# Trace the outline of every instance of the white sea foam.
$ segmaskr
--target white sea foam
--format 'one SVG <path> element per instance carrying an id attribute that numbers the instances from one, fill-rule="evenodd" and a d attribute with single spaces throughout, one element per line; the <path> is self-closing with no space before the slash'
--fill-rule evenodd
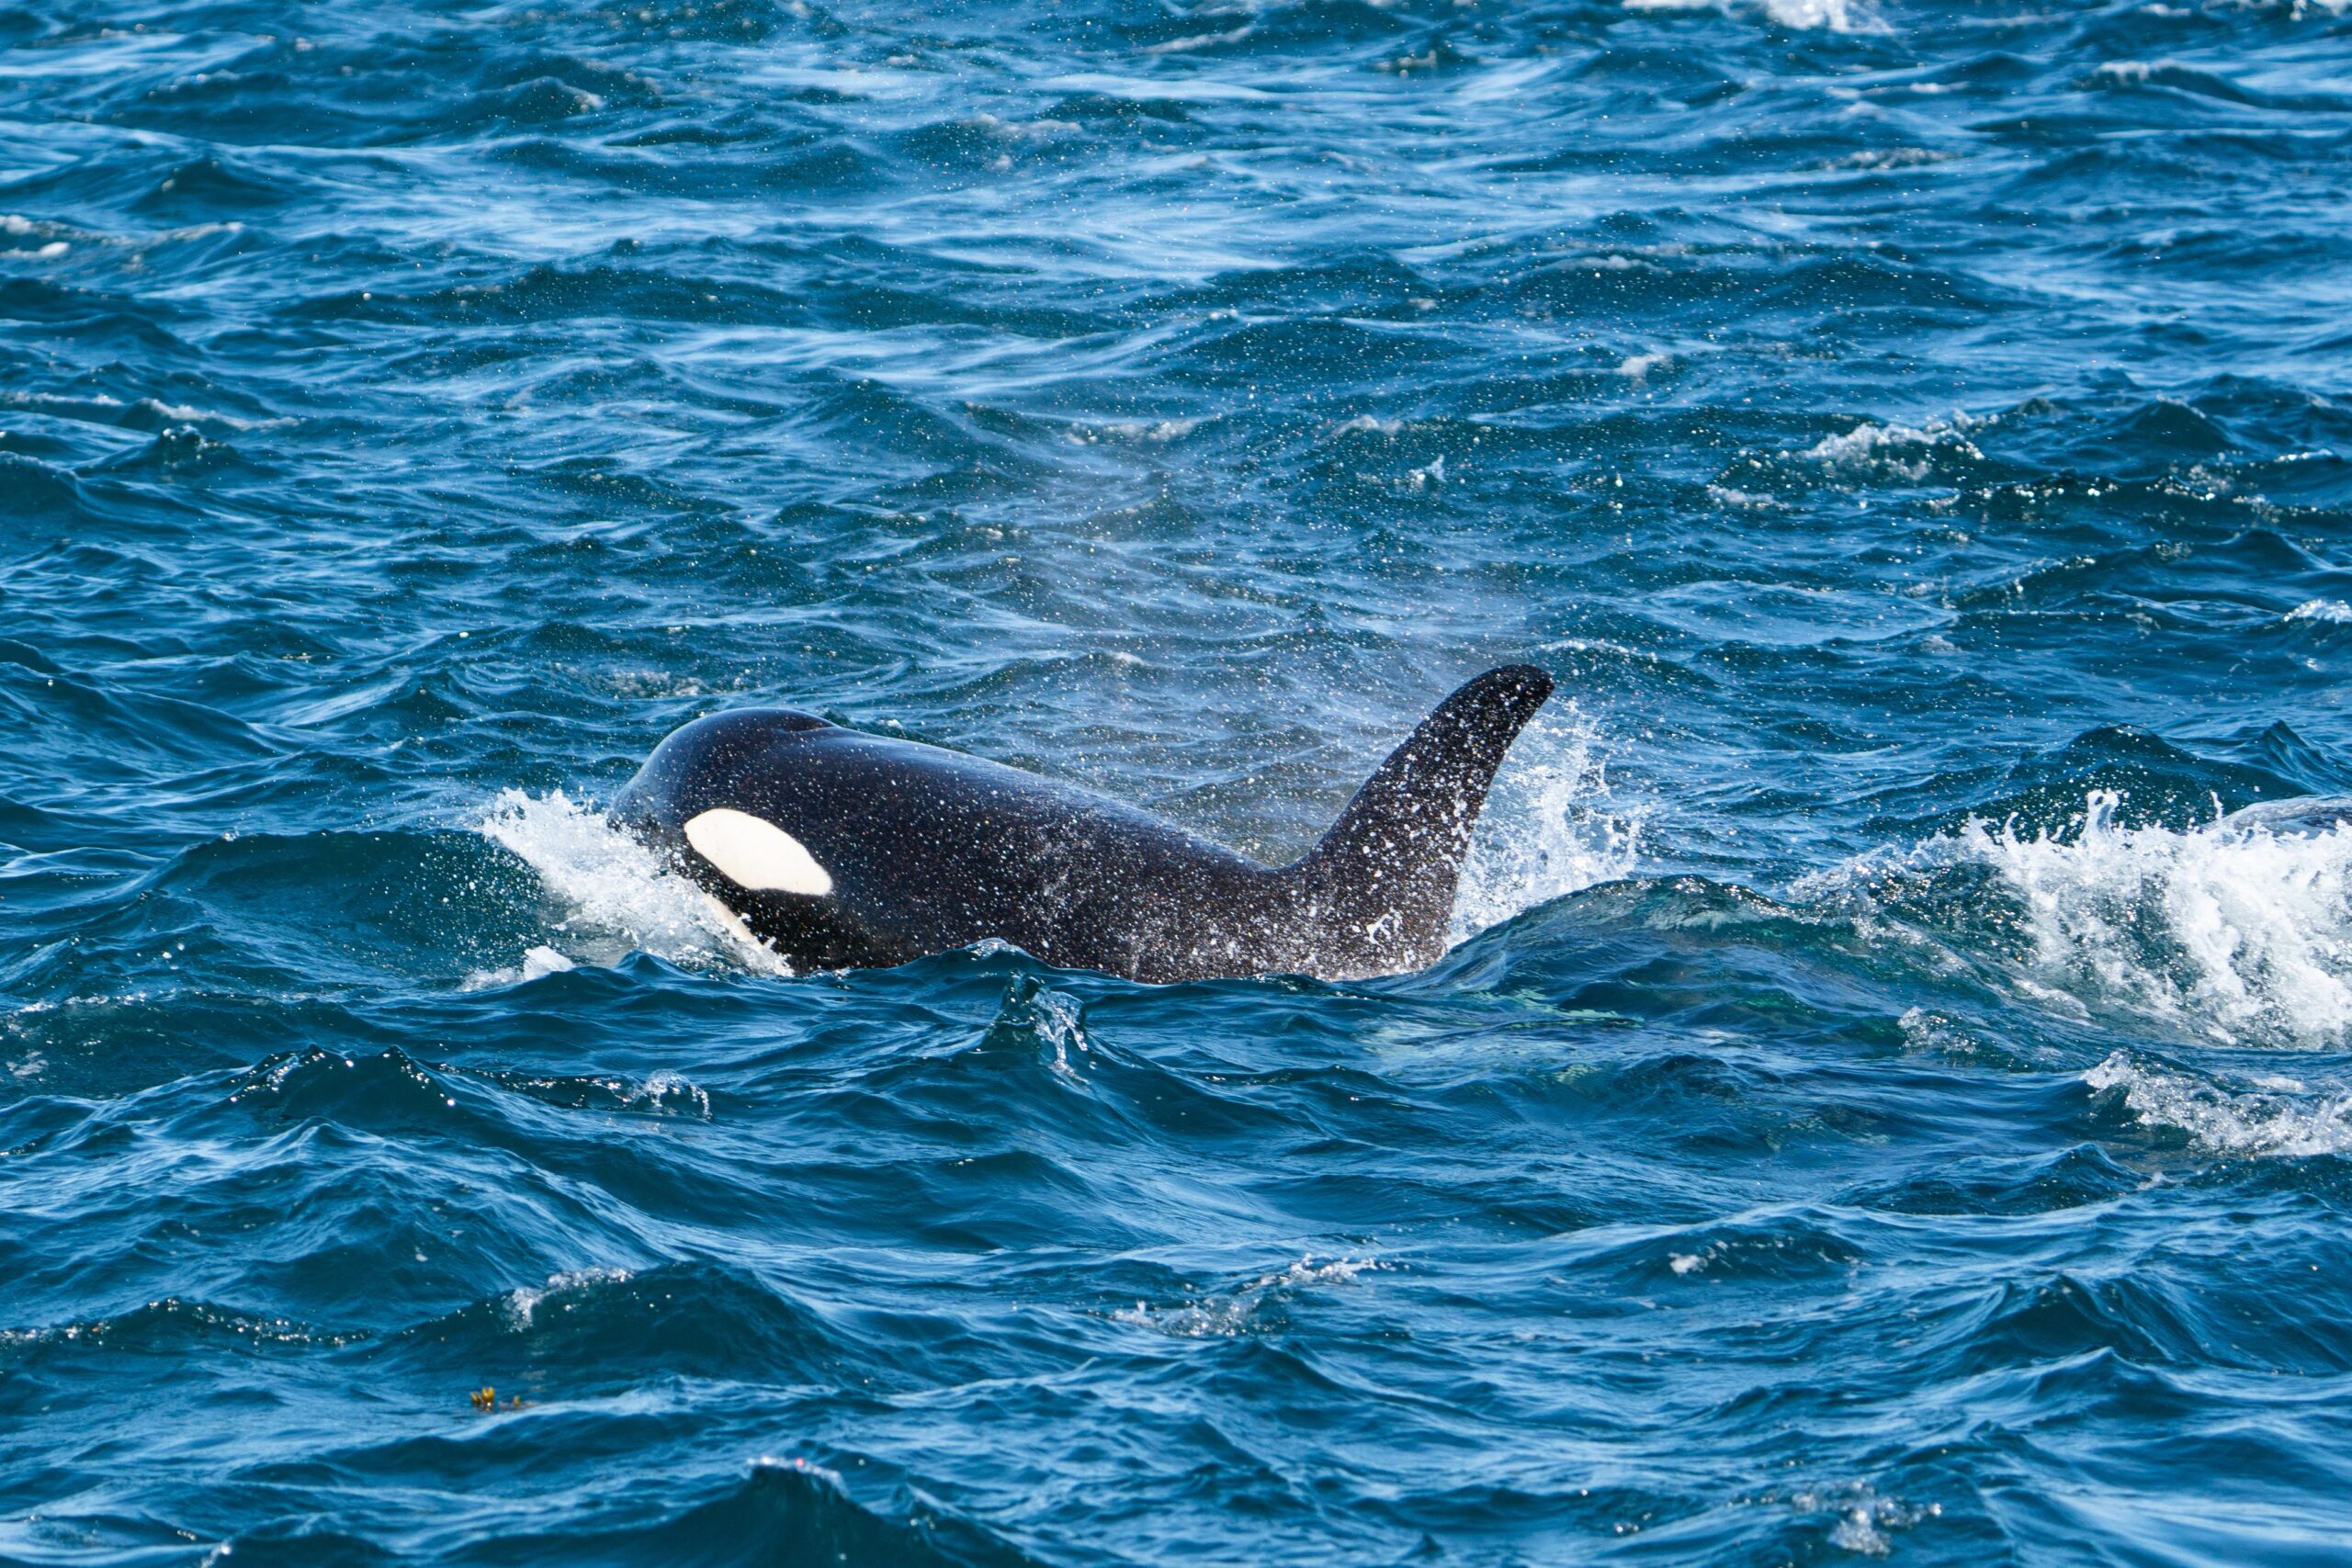
<path id="1" fill-rule="evenodd" d="M 569 971 L 576 967 L 574 961 L 552 946 L 537 945 L 526 950 L 520 964 L 475 971 L 468 976 L 461 988 L 469 991 L 519 984 L 552 974 Z"/>
<path id="2" fill-rule="evenodd" d="M 2352 1152 L 2352 1090 L 2339 1087 L 2316 1090 L 2293 1079 L 2265 1079 L 2256 1088 L 2235 1091 L 2181 1073 L 2133 1061 L 2128 1053 L 2118 1050 L 2084 1075 L 2084 1081 L 2096 1090 L 2120 1089 L 2136 1122 L 2143 1125 L 2177 1128 L 2205 1150 L 2227 1155 L 2299 1156 Z"/>
<path id="3" fill-rule="evenodd" d="M 2330 624 L 2344 624 L 2352 621 L 2352 604 L 2341 600 L 2312 599 L 2305 602 L 2287 612 L 2283 617 L 2284 621 L 2313 621 Z"/>
<path id="4" fill-rule="evenodd" d="M 1884 30 L 1883 22 L 1865 6 L 1847 0 L 1765 0 L 1764 10 L 1774 22 L 1785 27 L 1801 29 L 1823 29 L 1841 33 Z"/>
<path id="5" fill-rule="evenodd" d="M 1449 942 L 1458 942 L 1523 910 L 1597 884 L 1630 875 L 1637 864 L 1643 812 L 1613 800 L 1593 730 L 1573 714 L 1566 722 L 1537 720 L 1519 739 L 1487 802 L 1461 876 L 1449 934 Z"/>
<path id="6" fill-rule="evenodd" d="M 1898 424 L 1882 426 L 1864 422 L 1847 434 L 1826 437 L 1802 455 L 1831 463 L 1844 463 L 1883 455 L 1884 449 L 1928 445 L 1930 437 L 1921 430 Z"/>
<path id="7" fill-rule="evenodd" d="M 1077 122 L 1041 117 L 1032 120 L 1006 120 L 989 113 L 983 112 L 972 116 L 966 124 L 1003 139 L 1017 141 L 1039 141 L 1076 132 L 1082 129 Z"/>
<path id="8" fill-rule="evenodd" d="M 1247 38 L 1254 29 L 1254 22 L 1225 32 L 1189 35 L 1144 46 L 1142 52 L 1148 55 L 1184 52 L 1239 41 Z"/>
<path id="9" fill-rule="evenodd" d="M 1626 356 L 1619 366 L 1617 373 L 1637 387 L 1645 385 L 1650 373 L 1673 363 L 1673 355 L 1662 352 L 1652 352 Z"/>
<path id="10" fill-rule="evenodd" d="M 108 412 L 127 407 L 119 398 L 96 392 L 75 397 L 8 389 L 0 391 L 0 407 L 17 408 L 67 419 L 89 421 L 95 410 L 97 423 L 115 424 L 118 419 Z M 253 420 L 189 405 L 170 403 L 148 396 L 128 406 L 131 412 L 144 412 L 168 423 L 186 424 L 209 423 L 242 432 L 279 427 L 294 423 L 285 418 Z"/>
<path id="11" fill-rule="evenodd" d="M 151 411 L 166 421 L 182 423 L 213 423 L 239 431 L 251 431 L 278 428 L 293 423 L 294 420 L 284 418 L 254 420 L 185 404 L 167 403 L 153 398 L 144 398 L 132 407 Z"/>
<path id="12" fill-rule="evenodd" d="M 625 1106 L 658 1111 L 675 1105 L 707 1121 L 711 1115 L 711 1103 L 708 1092 L 673 1069 L 658 1069 L 640 1085 L 624 1086 L 622 1098 Z"/>
<path id="13" fill-rule="evenodd" d="M 1865 150 L 1827 160 L 1815 166 L 1826 170 L 1845 169 L 1873 172 L 1907 168 L 1941 163 L 1958 155 L 1953 153 L 1916 147 L 1898 147 Z"/>
<path id="14" fill-rule="evenodd" d="M 1317 1265 L 1310 1255 L 1281 1270 L 1265 1274 L 1231 1292 L 1210 1294 L 1174 1305 L 1158 1307 L 1143 1302 L 1113 1314 L 1114 1320 L 1178 1337 L 1231 1337 L 1249 1331 L 1264 1302 L 1303 1288 L 1332 1284 L 1352 1285 L 1364 1271 L 1385 1267 L 1374 1259 L 1334 1259 Z"/>
<path id="15" fill-rule="evenodd" d="M 2226 1043 L 2316 1046 L 2341 1043 L 2352 1029 L 2352 825 L 2308 821 L 2299 826 L 2276 812 L 2253 811 L 2187 830 L 2116 824 L 2117 795 L 2093 791 L 2081 830 L 2071 838 L 2021 835 L 1978 822 L 1921 847 L 1916 859 L 1978 862 L 1990 865 L 2024 906 L 2037 980 L 2086 1000 L 2155 1015 Z"/>
<path id="16" fill-rule="evenodd" d="M 845 1483 L 840 1472 L 799 1456 L 760 1455 L 752 1461 L 752 1469 L 786 1471 L 812 1477 L 837 1491 L 845 1492 Z"/>
<path id="17" fill-rule="evenodd" d="M 1868 6 L 1854 0 L 1762 0 L 1757 5 L 1743 4 L 1736 0 L 1623 0 L 1624 9 L 1635 12 L 1670 12 L 1715 8 L 1728 15 L 1758 13 L 1778 26 L 1802 30 L 1825 30 L 1845 33 L 1888 31 L 1883 20 Z"/>
<path id="18" fill-rule="evenodd" d="M 771 975 L 790 973 L 780 957 L 752 938 L 740 921 L 688 878 L 670 871 L 650 849 L 609 825 L 602 812 L 571 800 L 560 790 L 538 797 L 511 789 L 499 795 L 478 824 L 478 830 L 530 863 L 560 911 L 552 943 L 541 949 L 540 973 L 553 972 L 553 961 L 610 963 L 635 948 L 685 964 L 728 964 Z M 527 954 L 514 978 L 529 978 Z"/>
<path id="19" fill-rule="evenodd" d="M 1845 1551 L 1869 1556 L 1889 1556 L 1894 1547 L 1889 1531 L 1904 1529 L 1941 1515 L 1940 1504 L 1917 1506 L 1878 1494 L 1869 1483 L 1858 1481 L 1839 1486 L 1801 1490 L 1790 1495 L 1788 1504 L 1799 1513 L 1835 1513 L 1838 1517 L 1829 1535 L 1830 1543 Z"/>
<path id="20" fill-rule="evenodd" d="M 1115 421 L 1073 433 L 1072 439 L 1084 443 L 1091 443 L 1103 436 L 1120 439 L 1163 443 L 1179 440 L 1192 434 L 1204 421 L 1198 417 L 1183 417 L 1151 421 Z"/>
<path id="21" fill-rule="evenodd" d="M 1863 422 L 1849 432 L 1826 437 L 1799 456 L 1818 460 L 1833 468 L 1876 465 L 1914 481 L 1927 478 L 1929 454 L 1939 447 L 1966 457 L 1982 458 L 1982 452 L 1963 435 L 1972 423 L 1963 415 L 1956 413 L 1951 420 L 1931 420 L 1921 427 Z"/>
<path id="22" fill-rule="evenodd" d="M 538 978 L 546 975 L 569 971 L 576 966 L 571 960 L 552 947 L 540 945 L 526 950 L 520 968 L 522 979 Z"/>
<path id="23" fill-rule="evenodd" d="M 593 1285 L 624 1282 L 631 1277 L 630 1270 L 617 1268 L 599 1267 L 561 1272 L 549 1276 L 544 1286 L 537 1288 L 522 1287 L 509 1292 L 503 1303 L 510 1325 L 518 1332 L 531 1329 L 539 1308 L 551 1297 L 560 1297 Z"/>

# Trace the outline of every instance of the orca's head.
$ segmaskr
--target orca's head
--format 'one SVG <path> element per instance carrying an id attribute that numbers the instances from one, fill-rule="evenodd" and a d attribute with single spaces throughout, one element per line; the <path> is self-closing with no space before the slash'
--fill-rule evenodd
<path id="1" fill-rule="evenodd" d="M 752 708 L 710 715 L 684 725 L 662 740 L 615 800 L 610 816 L 615 824 L 648 838 L 675 842 L 688 820 L 715 807 L 741 807 L 758 793 L 757 784 L 788 766 L 792 751 L 811 739 L 837 728 L 813 714 L 785 708 Z"/>
<path id="2" fill-rule="evenodd" d="M 782 707 L 763 707 L 722 712 L 695 721 L 678 730 L 663 745 L 690 735 L 724 736 L 732 743 L 834 728 L 827 720 L 808 712 Z"/>
<path id="3" fill-rule="evenodd" d="M 817 715 L 786 708 L 758 708 L 711 715 L 685 725 L 665 739 L 616 799 L 610 817 L 614 824 L 666 852 L 707 887 L 729 898 L 763 894 L 821 899 L 832 891 L 832 876 L 792 831 L 791 813 L 779 811 L 775 784 L 793 773 L 797 750 L 823 733 L 842 733 Z"/>

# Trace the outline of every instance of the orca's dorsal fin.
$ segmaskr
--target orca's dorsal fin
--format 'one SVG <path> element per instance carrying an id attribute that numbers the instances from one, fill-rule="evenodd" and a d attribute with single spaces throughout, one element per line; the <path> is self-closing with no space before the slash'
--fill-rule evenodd
<path id="1" fill-rule="evenodd" d="M 1483 673 L 1453 693 L 1393 752 L 1356 795 L 1318 846 L 1292 868 L 1303 894 L 1342 945 L 1365 944 L 1367 958 L 1393 958 L 1400 968 L 1430 962 L 1442 953 L 1461 866 L 1493 778 L 1510 745 L 1554 690 L 1551 676 L 1532 665 L 1511 665 Z"/>

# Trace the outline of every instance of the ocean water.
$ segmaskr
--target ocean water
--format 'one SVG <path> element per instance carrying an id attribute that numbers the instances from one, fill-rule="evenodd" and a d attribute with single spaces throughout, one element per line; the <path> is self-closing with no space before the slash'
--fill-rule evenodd
<path id="1" fill-rule="evenodd" d="M 1809 0 L 1065 0 L 1036 6 L 743 0 L 35 0 L 0 9 L 0 1560 L 11 1563 L 2341 1563 L 2352 1558 L 2352 15 L 2337 3 Z M 724 706 L 782 701 L 1097 787 L 1261 855 L 1295 852 L 1453 682 L 1522 659 L 1561 682 L 1498 787 L 1441 964 L 1390 979 L 1132 986 L 987 945 L 885 972 L 796 975 L 713 924 L 697 894 L 604 824 L 600 807 L 670 728 Z"/>

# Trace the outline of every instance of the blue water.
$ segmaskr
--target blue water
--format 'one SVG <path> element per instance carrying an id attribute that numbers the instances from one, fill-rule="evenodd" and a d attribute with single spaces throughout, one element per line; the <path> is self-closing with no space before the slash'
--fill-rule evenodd
<path id="1" fill-rule="evenodd" d="M 2319 798 L 2352 794 L 2352 10 L 2337 3 L 1809 0 L 977 5 L 722 0 L 36 0 L 0 10 L 0 1561 L 39 1564 L 1459 1562 L 2343 1563 L 2352 1551 L 2352 835 Z M 728 705 L 782 702 L 1082 783 L 1268 857 L 1309 844 L 1378 758 L 1459 679 L 1526 659 L 1561 682 L 1482 823 L 1451 954 L 1420 975 L 1138 987 L 983 947 L 881 973 L 782 974 L 598 810 L 672 727 Z"/>

